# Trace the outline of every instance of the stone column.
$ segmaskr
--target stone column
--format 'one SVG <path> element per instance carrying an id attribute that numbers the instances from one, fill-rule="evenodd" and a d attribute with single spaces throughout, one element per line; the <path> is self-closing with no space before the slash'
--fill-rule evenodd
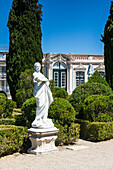
<path id="1" fill-rule="evenodd" d="M 49 63 L 47 65 L 47 77 L 49 80 L 53 79 L 52 72 L 52 65 L 53 64 Z"/>
<path id="2" fill-rule="evenodd" d="M 68 64 L 67 75 L 67 90 L 69 94 L 72 94 L 73 88 L 73 67 L 71 63 Z"/>

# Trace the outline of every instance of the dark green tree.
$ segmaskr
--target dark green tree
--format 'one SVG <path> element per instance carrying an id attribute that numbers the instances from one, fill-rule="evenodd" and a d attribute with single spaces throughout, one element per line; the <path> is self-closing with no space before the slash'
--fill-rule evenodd
<path id="1" fill-rule="evenodd" d="M 8 22 L 7 26 L 9 27 L 9 36 L 10 34 L 9 41 L 9 53 L 7 56 L 7 61 L 6 59 L 7 67 L 7 78 L 10 88 L 10 90 L 13 100 L 16 101 L 16 91 L 18 90 L 20 81 L 19 82 L 19 78 L 21 74 L 21 72 L 23 72 L 27 69 L 32 69 L 34 65 L 35 62 L 40 62 L 42 65 L 42 58 L 43 56 L 41 46 L 42 33 L 41 30 L 42 13 L 41 9 L 42 7 L 43 6 L 38 3 L 39 0 L 13 0 L 12 7 L 12 9 L 10 10 Z"/>
<path id="2" fill-rule="evenodd" d="M 18 89 L 17 91 L 16 89 L 16 102 L 18 107 L 21 108 L 23 103 L 28 99 L 32 97 L 33 97 L 33 87 L 34 89 L 33 84 L 34 86 L 33 80 L 33 75 L 32 77 L 33 73 L 34 70 L 32 69 L 26 69 L 25 71 L 21 73 L 19 79 L 20 77 L 20 81 L 19 81 L 20 83 Z"/>
<path id="3" fill-rule="evenodd" d="M 102 40 L 104 43 L 104 58 L 105 56 L 104 61 L 105 65 L 106 79 L 112 89 L 113 89 L 113 1 L 111 1 L 111 3 L 110 14 L 106 23 L 104 31 L 104 35 L 102 36 Z"/>

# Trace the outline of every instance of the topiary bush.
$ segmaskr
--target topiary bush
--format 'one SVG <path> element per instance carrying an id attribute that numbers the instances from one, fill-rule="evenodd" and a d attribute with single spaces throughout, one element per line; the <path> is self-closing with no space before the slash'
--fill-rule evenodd
<path id="1" fill-rule="evenodd" d="M 0 116 L 1 118 L 12 117 L 12 115 L 14 107 L 16 107 L 16 103 L 13 101 L 9 99 L 4 95 L 2 96 L 0 96 Z"/>
<path id="2" fill-rule="evenodd" d="M 105 85 L 109 87 L 109 85 L 106 80 L 102 77 L 100 73 L 96 70 L 91 77 L 89 77 L 88 83 L 100 83 Z"/>
<path id="3" fill-rule="evenodd" d="M 57 134 L 57 138 L 55 142 L 55 143 L 57 146 L 60 145 L 73 143 L 79 139 L 80 125 L 76 123 L 72 123 L 70 126 L 66 125 L 63 126 L 59 124 L 55 124 L 55 128 L 56 126 L 59 130 L 59 132 Z"/>
<path id="4" fill-rule="evenodd" d="M 105 84 L 97 83 L 87 83 L 89 82 L 85 83 L 77 87 L 70 96 L 68 100 L 72 105 L 77 112 L 78 113 L 77 118 L 78 118 L 82 119 L 83 117 L 83 108 L 84 98 L 85 100 L 88 96 L 93 95 L 103 95 L 108 96 L 112 94 L 113 94 L 113 93 L 110 87 L 103 85 Z"/>
<path id="5" fill-rule="evenodd" d="M 12 118 L 4 118 L 0 119 L 0 125 L 15 125 L 16 119 Z"/>
<path id="6" fill-rule="evenodd" d="M 65 125 L 70 125 L 72 121 L 73 122 L 74 121 L 76 114 L 76 112 L 73 107 L 67 100 L 60 98 L 55 98 L 53 102 L 50 106 L 49 108 L 48 115 L 49 118 L 53 119 L 54 123 L 57 123 L 63 126 L 63 125 L 67 124 Z"/>
<path id="7" fill-rule="evenodd" d="M 68 92 L 64 89 L 60 87 L 55 87 L 53 93 L 53 97 L 56 98 L 61 98 L 68 99 Z"/>
<path id="8" fill-rule="evenodd" d="M 54 80 L 50 80 L 49 83 L 50 83 L 49 86 L 52 93 L 53 94 L 55 86 L 55 81 Z"/>
<path id="9" fill-rule="evenodd" d="M 6 125 L 0 125 L 0 157 L 6 155 L 12 154 L 12 153 L 21 151 L 23 148 L 23 146 L 25 138 L 27 139 L 27 128 L 22 127 L 22 126 Z"/>
<path id="10" fill-rule="evenodd" d="M 113 95 L 109 96 L 93 95 L 91 96 L 90 96 L 84 100 L 83 111 L 83 119 L 85 119 L 91 121 L 103 121 L 107 122 L 108 121 L 112 121 L 113 111 Z"/>
<path id="11" fill-rule="evenodd" d="M 22 108 L 23 116 L 22 114 L 23 119 L 22 117 L 24 123 L 24 120 L 26 122 L 26 126 L 29 127 L 31 127 L 31 124 L 35 118 L 36 112 L 36 101 L 35 97 L 31 97 L 33 98 L 28 99 L 23 103 Z"/>
<path id="12" fill-rule="evenodd" d="M 70 103 L 66 100 L 62 98 L 55 98 L 53 103 L 50 105 L 48 113 L 48 117 L 52 119 L 53 119 L 54 124 L 59 130 L 59 132 L 57 134 L 58 138 L 56 140 L 56 145 L 70 144 L 71 143 L 75 142 L 79 137 L 79 125 L 74 123 L 75 118 L 76 114 L 75 110 L 74 109 Z"/>
<path id="13" fill-rule="evenodd" d="M 113 138 L 113 122 L 89 122 L 85 120 L 80 120 L 76 119 L 75 122 L 80 124 L 80 137 L 83 139 L 93 141 L 101 141 Z"/>

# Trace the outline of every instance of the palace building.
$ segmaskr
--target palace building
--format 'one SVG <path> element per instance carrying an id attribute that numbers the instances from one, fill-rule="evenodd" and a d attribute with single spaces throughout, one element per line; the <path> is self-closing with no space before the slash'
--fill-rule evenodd
<path id="1" fill-rule="evenodd" d="M 42 64 L 43 68 L 43 74 L 50 80 L 54 80 L 55 82 L 55 86 L 64 88 L 70 95 L 74 89 L 81 84 L 82 84 L 88 81 L 89 77 L 92 75 L 95 70 L 98 70 L 104 78 L 105 74 L 104 57 L 104 55 L 86 55 L 74 54 L 68 53 L 70 54 L 56 53 L 48 53 L 43 55 L 43 60 Z M 8 96 L 10 96 L 10 92 L 8 84 L 6 78 L 6 54 L 9 52 L 7 51 L 0 51 L 0 91 L 4 91 Z"/>
<path id="2" fill-rule="evenodd" d="M 6 79 L 6 54 L 9 52 L 7 51 L 0 51 L 0 93 L 1 91 L 6 93 L 8 98 L 11 98 L 10 93 L 10 92 L 7 80 Z"/>
<path id="3" fill-rule="evenodd" d="M 46 77 L 50 80 L 53 79 L 55 82 L 55 86 L 64 88 L 70 95 L 74 89 L 81 84 L 82 84 L 88 81 L 89 77 L 92 75 L 95 70 L 98 70 L 104 78 L 105 74 L 104 57 L 104 55 L 87 55 L 73 54 L 69 54 L 47 53 L 49 54 L 44 54 L 43 61 L 43 72 Z"/>

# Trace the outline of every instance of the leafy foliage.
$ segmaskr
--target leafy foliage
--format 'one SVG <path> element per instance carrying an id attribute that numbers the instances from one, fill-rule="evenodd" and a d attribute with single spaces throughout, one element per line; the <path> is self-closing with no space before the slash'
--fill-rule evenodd
<path id="1" fill-rule="evenodd" d="M 92 82 L 97 83 L 101 83 L 107 86 L 109 86 L 109 85 L 106 81 L 97 70 L 96 70 L 91 77 L 89 77 L 88 83 L 94 83 Z"/>
<path id="2" fill-rule="evenodd" d="M 27 128 L 22 127 L 18 126 L 17 128 L 17 126 L 9 125 L 0 125 L 0 157 L 6 155 L 11 154 L 18 151 L 21 151 L 24 141 L 24 138 L 27 138 Z"/>
<path id="3" fill-rule="evenodd" d="M 42 63 L 42 58 L 43 56 L 41 46 L 41 39 L 42 35 L 40 23 L 42 19 L 41 20 L 42 12 L 41 10 L 42 6 L 37 2 L 40 0 L 13 0 L 12 7 L 9 14 L 8 24 L 7 25 L 9 29 L 10 40 L 9 45 L 9 53 L 7 56 L 6 64 L 7 74 L 7 78 L 10 88 L 11 95 L 14 101 L 16 101 L 16 92 L 19 88 L 20 80 L 19 75 L 27 69 L 32 69 L 34 65 L 35 62 L 39 62 Z"/>
<path id="4" fill-rule="evenodd" d="M 12 118 L 4 118 L 0 119 L 0 125 L 15 125 L 16 119 Z"/>
<path id="5" fill-rule="evenodd" d="M 111 96 L 103 96 L 95 95 L 93 96 L 94 95 L 90 96 L 84 100 L 83 111 L 83 117 L 85 120 L 94 121 L 98 121 L 98 119 L 102 121 L 102 118 L 105 122 L 108 121 L 112 121 L 113 107 L 113 95 Z M 106 115 L 103 115 L 104 114 Z"/>
<path id="6" fill-rule="evenodd" d="M 55 86 L 55 81 L 54 80 L 50 80 L 49 83 L 50 83 L 49 86 L 52 93 L 53 94 Z"/>
<path id="7" fill-rule="evenodd" d="M 105 69 L 106 75 L 106 79 L 112 89 L 113 89 L 113 56 L 112 58 L 113 54 L 113 1 L 111 1 L 111 3 L 110 14 L 106 23 L 104 31 L 104 35 L 102 36 L 102 40 L 104 43 L 104 59 Z"/>
<path id="8" fill-rule="evenodd" d="M 65 125 L 63 126 L 59 124 L 55 124 L 55 128 L 56 126 L 59 130 L 59 132 L 57 134 L 57 138 L 55 142 L 57 146 L 58 145 L 69 144 L 74 142 L 78 140 L 79 138 L 80 125 L 76 123 L 77 124 L 73 123 L 69 126 L 67 125 Z"/>
<path id="9" fill-rule="evenodd" d="M 78 118 L 75 122 L 80 124 L 80 137 L 83 139 L 85 139 L 93 141 L 101 141 L 113 138 L 113 122 L 89 122 L 85 120 L 78 120 Z"/>
<path id="10" fill-rule="evenodd" d="M 81 85 L 76 88 L 75 89 L 71 95 L 70 94 L 69 101 L 77 112 L 78 113 L 77 117 L 82 119 L 83 117 L 83 108 L 84 98 L 85 100 L 88 96 L 93 95 L 103 95 L 108 96 L 112 94 L 113 93 L 110 87 L 103 85 L 105 84 L 97 83 L 88 83 L 88 82 Z"/>
<path id="11" fill-rule="evenodd" d="M 16 103 L 14 101 L 10 100 L 6 97 L 4 96 L 0 96 L 0 117 L 2 118 L 11 117 L 12 116 L 13 108 L 16 107 Z"/>
<path id="12" fill-rule="evenodd" d="M 61 98 L 68 99 L 68 92 L 64 89 L 60 87 L 55 87 L 53 93 L 53 97 L 56 98 Z"/>
<path id="13" fill-rule="evenodd" d="M 76 114 L 75 110 L 74 109 L 70 103 L 66 100 L 61 98 L 55 98 L 52 104 L 50 105 L 48 113 L 48 117 L 52 119 L 53 119 L 54 123 L 58 123 L 62 125 L 62 126 L 66 124 L 66 125 L 70 125 L 70 123 L 74 121 Z"/>
<path id="14" fill-rule="evenodd" d="M 33 98 L 28 99 L 23 103 L 22 108 L 23 113 L 22 118 L 23 122 L 25 122 L 27 127 L 31 127 L 31 124 L 35 118 L 36 110 L 36 101 L 35 97 L 31 97 Z"/>
<path id="15" fill-rule="evenodd" d="M 55 98 L 53 103 L 50 105 L 48 113 L 49 114 L 48 117 L 52 119 L 53 119 L 53 121 L 55 125 L 59 130 L 59 132 L 57 134 L 58 138 L 56 140 L 56 145 L 70 144 L 71 143 L 75 142 L 79 137 L 79 125 L 74 123 L 75 118 L 76 114 L 75 110 L 74 109 L 70 103 L 66 100 L 62 98 Z"/>
<path id="16" fill-rule="evenodd" d="M 19 76 L 20 81 L 18 90 L 16 92 L 16 98 L 17 106 L 21 108 L 23 103 L 28 99 L 32 97 L 33 97 L 33 80 L 32 76 L 33 74 L 33 70 L 29 69 L 25 70 L 25 71 L 21 73 L 20 78 Z"/>

